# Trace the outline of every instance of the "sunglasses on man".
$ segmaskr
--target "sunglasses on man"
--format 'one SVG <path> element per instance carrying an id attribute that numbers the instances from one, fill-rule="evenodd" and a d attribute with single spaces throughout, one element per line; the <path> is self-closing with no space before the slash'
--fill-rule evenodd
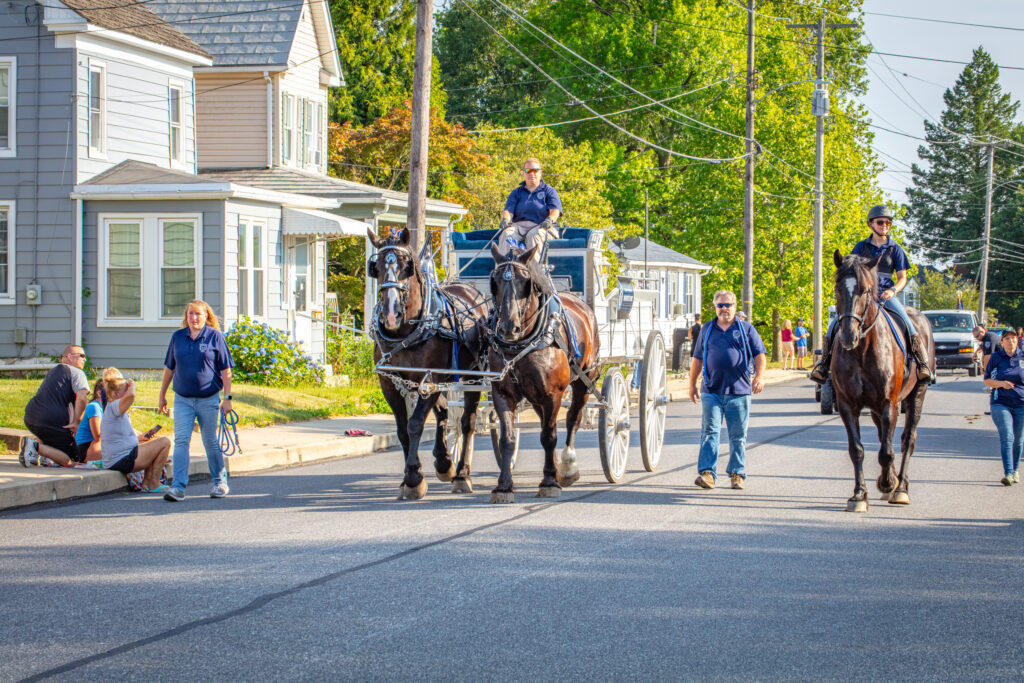
<path id="1" fill-rule="evenodd" d="M 542 169 L 540 168 L 525 168 L 522 172 L 529 174 L 533 174 L 540 173 Z"/>
<path id="2" fill-rule="evenodd" d="M 733 306 L 733 303 L 725 302 L 721 303 L 716 303 L 716 307 L 719 308 L 729 308 Z"/>

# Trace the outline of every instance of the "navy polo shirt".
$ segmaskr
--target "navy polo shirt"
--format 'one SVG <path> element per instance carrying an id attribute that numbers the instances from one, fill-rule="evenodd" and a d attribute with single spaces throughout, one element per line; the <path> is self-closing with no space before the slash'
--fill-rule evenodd
<path id="1" fill-rule="evenodd" d="M 1014 389 L 993 389 L 990 396 L 990 403 L 1003 405 L 1010 408 L 1015 408 L 1024 405 L 1024 356 L 1019 352 L 1012 357 L 1007 355 L 1001 344 L 992 354 L 985 371 L 984 378 L 1013 382 Z"/>
<path id="2" fill-rule="evenodd" d="M 188 327 L 177 330 L 172 336 L 165 359 L 165 366 L 174 372 L 173 389 L 176 394 L 189 398 L 205 398 L 219 393 L 223 387 L 221 372 L 234 366 L 224 335 L 207 324 L 197 337 L 193 340 Z"/>
<path id="3" fill-rule="evenodd" d="M 881 254 L 877 267 L 879 287 L 882 291 L 893 287 L 895 283 L 893 276 L 896 272 L 910 269 L 910 263 L 903 248 L 889 237 L 886 243 L 879 247 L 874 245 L 869 238 L 857 243 L 851 253 L 865 258 L 872 259 Z"/>
<path id="4" fill-rule="evenodd" d="M 766 349 L 755 328 L 748 322 L 736 319 L 727 330 L 723 330 L 717 325 L 717 320 L 706 323 L 702 326 L 694 351 L 694 357 L 702 360 L 706 373 L 706 381 L 703 390 L 707 393 L 733 395 L 748 395 L 752 393 L 750 370 L 750 364 L 757 355 L 766 354 Z M 703 353 L 706 339 L 708 353 Z"/>
<path id="5" fill-rule="evenodd" d="M 982 348 L 983 355 L 992 355 L 996 350 L 1001 348 L 1001 335 L 992 331 L 988 331 L 987 330 L 980 343 Z"/>
<path id="6" fill-rule="evenodd" d="M 540 223 L 547 219 L 551 209 L 556 209 L 562 214 L 562 206 L 558 194 L 554 188 L 542 181 L 533 193 L 527 189 L 524 182 L 511 192 L 507 200 L 504 208 L 512 214 L 512 222 L 526 220 L 536 223 Z"/>

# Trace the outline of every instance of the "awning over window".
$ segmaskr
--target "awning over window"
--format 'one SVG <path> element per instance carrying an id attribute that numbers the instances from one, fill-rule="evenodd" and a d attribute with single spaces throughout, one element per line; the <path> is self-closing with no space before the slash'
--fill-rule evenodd
<path id="1" fill-rule="evenodd" d="M 283 208 L 283 233 L 287 235 L 317 237 L 366 236 L 368 224 L 342 216 L 323 211 Z"/>

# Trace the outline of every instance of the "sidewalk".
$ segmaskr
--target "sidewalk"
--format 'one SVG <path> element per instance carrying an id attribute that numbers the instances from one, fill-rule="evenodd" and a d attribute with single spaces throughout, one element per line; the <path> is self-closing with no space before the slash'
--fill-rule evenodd
<path id="1" fill-rule="evenodd" d="M 300 466 L 340 458 L 357 457 L 399 445 L 392 415 L 368 415 L 326 419 L 238 430 L 241 452 L 226 457 L 229 476 L 235 477 L 276 468 Z M 0 456 L 0 510 L 47 502 L 63 501 L 126 489 L 125 476 L 115 472 L 42 467 L 22 468 L 15 453 Z M 190 453 L 190 477 L 208 478 L 208 468 L 199 433 L 193 436 Z M 689 401 L 688 380 L 682 376 L 670 376 L 668 389 L 670 401 Z M 807 373 L 770 369 L 765 372 L 767 385 L 805 378 Z M 424 429 L 423 444 L 434 440 L 435 428 L 432 420 Z M 372 432 L 372 437 L 354 437 L 343 434 L 348 429 L 360 429 Z M 523 415 L 526 423 L 537 420 L 531 411 Z M 167 468 L 170 479 L 170 464 Z"/>

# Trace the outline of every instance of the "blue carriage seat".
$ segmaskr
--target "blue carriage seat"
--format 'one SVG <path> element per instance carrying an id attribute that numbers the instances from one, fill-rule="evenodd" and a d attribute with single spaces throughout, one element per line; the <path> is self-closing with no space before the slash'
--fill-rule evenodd
<path id="1" fill-rule="evenodd" d="M 584 254 L 558 254 L 560 250 L 586 249 L 593 233 L 592 229 L 572 228 L 564 228 L 560 238 L 548 240 L 548 263 L 552 267 L 551 275 L 557 286 L 560 281 L 568 283 L 568 291 L 580 293 L 585 292 L 585 273 L 586 259 Z M 480 249 L 499 231 L 490 229 L 465 232 L 452 232 L 451 236 L 452 246 L 456 253 L 459 268 L 463 268 L 460 277 L 473 278 L 488 278 L 494 265 L 489 248 Z"/>

